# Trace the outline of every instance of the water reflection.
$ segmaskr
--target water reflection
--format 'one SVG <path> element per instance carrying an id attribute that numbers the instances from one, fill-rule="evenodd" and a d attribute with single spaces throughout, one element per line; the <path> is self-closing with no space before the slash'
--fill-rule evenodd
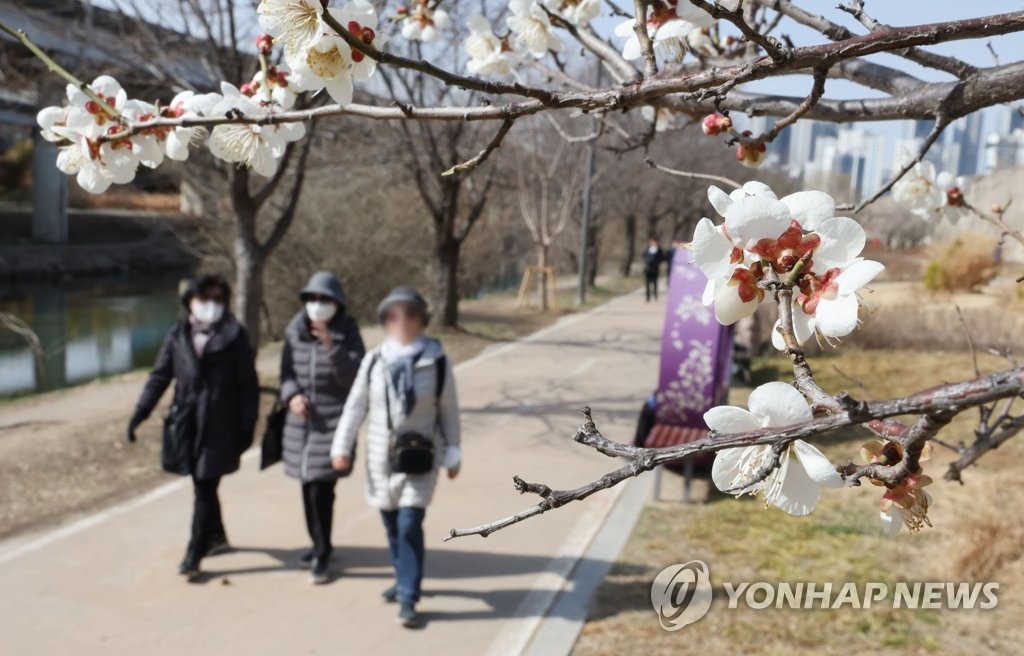
<path id="1" fill-rule="evenodd" d="M 32 351 L 21 338 L 9 332 L 0 330 L 0 396 L 26 392 L 47 390 L 86 382 L 102 376 L 151 365 L 166 333 L 178 316 L 177 279 L 135 279 L 130 281 L 94 282 L 83 288 L 58 284 L 0 289 L 0 310 L 13 313 L 28 323 L 38 336 L 45 352 L 44 367 L 39 371 Z"/>

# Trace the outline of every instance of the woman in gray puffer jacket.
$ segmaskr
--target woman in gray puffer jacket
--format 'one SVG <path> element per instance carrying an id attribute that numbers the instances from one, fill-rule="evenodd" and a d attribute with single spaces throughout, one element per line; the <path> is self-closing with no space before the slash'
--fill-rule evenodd
<path id="1" fill-rule="evenodd" d="M 306 523 L 314 547 L 302 557 L 304 562 L 311 562 L 311 573 L 314 583 L 324 583 L 328 577 L 328 563 L 332 549 L 331 536 L 335 483 L 341 474 L 331 467 L 330 450 L 335 430 L 365 350 L 356 321 L 345 312 L 345 299 L 341 284 L 330 272 L 317 272 L 299 295 L 305 306 L 288 324 L 281 360 L 281 398 L 289 407 L 284 430 L 284 466 L 286 474 L 301 481 Z"/>

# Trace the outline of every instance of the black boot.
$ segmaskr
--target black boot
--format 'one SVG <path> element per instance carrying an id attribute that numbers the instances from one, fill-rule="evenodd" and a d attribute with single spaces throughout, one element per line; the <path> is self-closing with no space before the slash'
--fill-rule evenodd
<path id="1" fill-rule="evenodd" d="M 323 584 L 328 582 L 329 578 L 328 559 L 324 558 L 313 558 L 310 571 L 312 584 Z"/>
<path id="2" fill-rule="evenodd" d="M 186 554 L 183 560 L 178 567 L 178 573 L 186 578 L 187 581 L 193 581 L 199 577 L 200 573 L 200 564 L 201 558 L 194 552 L 190 550 Z"/>

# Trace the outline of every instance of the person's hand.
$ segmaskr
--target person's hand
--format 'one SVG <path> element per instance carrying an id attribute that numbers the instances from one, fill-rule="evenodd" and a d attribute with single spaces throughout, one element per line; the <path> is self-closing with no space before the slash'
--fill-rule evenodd
<path id="1" fill-rule="evenodd" d="M 333 468 L 337 471 L 343 471 L 348 470 L 351 466 L 351 459 L 346 456 L 340 456 L 332 458 L 331 463 Z"/>
<path id="2" fill-rule="evenodd" d="M 137 416 L 133 416 L 129 422 L 127 433 L 127 439 L 129 443 L 135 443 L 137 440 L 136 434 L 136 430 L 141 423 L 142 423 L 142 419 Z"/>
<path id="3" fill-rule="evenodd" d="M 308 398 L 302 394 L 296 394 L 289 400 L 288 405 L 290 412 L 302 419 L 306 419 L 308 415 Z"/>
<path id="4" fill-rule="evenodd" d="M 326 350 L 330 350 L 333 346 L 333 341 L 326 321 L 313 321 L 311 324 L 311 334 L 323 345 Z"/>
<path id="5" fill-rule="evenodd" d="M 447 476 L 449 480 L 453 480 L 457 478 L 460 472 L 461 466 L 456 468 L 451 468 L 447 469 Z"/>

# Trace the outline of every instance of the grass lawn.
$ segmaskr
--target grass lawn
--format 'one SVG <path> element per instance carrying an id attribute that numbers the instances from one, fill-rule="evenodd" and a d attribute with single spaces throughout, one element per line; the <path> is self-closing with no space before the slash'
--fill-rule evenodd
<path id="1" fill-rule="evenodd" d="M 915 536 L 882 537 L 877 522 L 880 488 L 874 486 L 824 491 L 822 503 L 810 517 L 794 518 L 753 498 L 736 500 L 713 491 L 705 504 L 653 503 L 647 506 L 631 539 L 596 596 L 575 653 L 585 655 L 633 653 L 686 655 L 749 654 L 1024 654 L 1024 520 L 1017 509 L 1024 487 L 1024 440 L 1010 442 L 964 474 L 964 486 L 940 480 L 952 453 L 938 447 L 924 470 L 934 477 L 932 520 L 935 526 Z M 999 605 L 994 610 L 893 610 L 891 602 L 865 610 L 809 610 L 728 608 L 722 582 L 832 582 L 835 595 L 844 582 L 882 582 L 892 588 L 897 581 L 999 581 Z M 960 353 L 844 350 L 811 359 L 823 387 L 831 392 L 846 389 L 859 398 L 888 398 L 935 384 L 974 376 L 970 356 Z M 701 558 L 709 565 L 716 595 L 708 616 L 674 633 L 662 631 L 649 599 L 651 581 L 664 566 Z M 815 441 L 835 463 L 857 458 L 858 445 L 869 438 L 865 430 L 854 429 Z M 756 383 L 789 376 L 786 360 L 769 357 L 756 363 Z M 974 411 L 961 416 L 940 435 L 951 443 L 972 439 L 971 424 L 978 416 Z M 984 356 L 983 372 L 1007 367 L 998 358 Z M 732 402 L 742 404 L 749 390 L 737 389 Z"/>

